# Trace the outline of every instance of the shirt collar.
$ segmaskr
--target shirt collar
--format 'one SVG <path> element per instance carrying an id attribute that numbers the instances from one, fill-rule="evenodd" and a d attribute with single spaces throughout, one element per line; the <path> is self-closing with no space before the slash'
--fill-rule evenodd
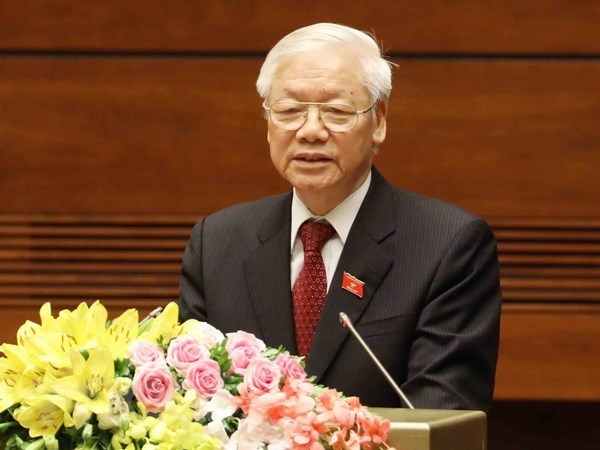
<path id="1" fill-rule="evenodd" d="M 309 219 L 320 220 L 325 220 L 333 226 L 344 245 L 352 225 L 360 207 L 366 196 L 372 177 L 370 170 L 365 180 L 350 196 L 324 216 L 315 216 L 298 197 L 294 187 L 291 209 L 291 235 L 290 252 L 293 248 L 300 225 Z"/>

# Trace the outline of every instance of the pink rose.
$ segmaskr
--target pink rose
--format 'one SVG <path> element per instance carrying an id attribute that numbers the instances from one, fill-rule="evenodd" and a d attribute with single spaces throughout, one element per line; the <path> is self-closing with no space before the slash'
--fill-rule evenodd
<path id="1" fill-rule="evenodd" d="M 203 360 L 209 359 L 209 352 L 199 340 L 189 335 L 183 335 L 176 338 L 171 341 L 167 350 L 167 357 L 166 359 L 169 364 L 176 368 L 179 373 L 185 373 L 191 365 Z"/>
<path id="2" fill-rule="evenodd" d="M 196 363 L 189 367 L 187 371 L 186 377 L 182 384 L 183 388 L 187 390 L 194 389 L 202 398 L 211 399 L 220 388 L 224 387 L 224 382 L 221 376 L 220 368 L 217 362 L 207 359 Z"/>
<path id="3" fill-rule="evenodd" d="M 256 350 L 251 347 L 238 347 L 228 353 L 232 363 L 231 365 L 230 372 L 239 374 L 244 375 L 247 367 L 252 359 L 260 355 Z"/>
<path id="4" fill-rule="evenodd" d="M 129 358 L 131 363 L 136 367 L 140 366 L 147 363 L 157 361 L 165 361 L 164 352 L 159 346 L 152 342 L 147 340 L 134 340 L 129 347 Z"/>
<path id="5" fill-rule="evenodd" d="M 132 391 L 137 400 L 143 404 L 149 412 L 161 412 L 168 401 L 172 399 L 178 387 L 177 383 L 164 362 L 151 362 L 137 368 L 134 375 L 132 383 Z"/>
<path id="6" fill-rule="evenodd" d="M 258 339 L 252 334 L 241 331 L 234 333 L 228 333 L 227 335 L 228 339 L 226 345 L 226 349 L 232 362 L 231 371 L 243 375 L 251 359 L 261 354 L 266 348 L 264 342 Z"/>
<path id="7" fill-rule="evenodd" d="M 238 331 L 234 333 L 228 333 L 227 336 L 226 350 L 230 352 L 239 347 L 249 347 L 254 349 L 256 353 L 260 353 L 266 349 L 266 346 L 263 341 L 255 337 L 253 334 L 242 331 Z"/>
<path id="8" fill-rule="evenodd" d="M 249 364 L 244 375 L 244 382 L 247 386 L 249 392 L 260 393 L 270 392 L 278 388 L 282 376 L 280 367 L 274 362 L 266 358 L 254 358 Z"/>
<path id="9" fill-rule="evenodd" d="M 305 379 L 307 375 L 304 369 L 298 360 L 298 359 L 288 354 L 282 354 L 278 355 L 274 362 L 280 367 L 283 376 L 292 379 L 297 379 L 301 380 Z"/>

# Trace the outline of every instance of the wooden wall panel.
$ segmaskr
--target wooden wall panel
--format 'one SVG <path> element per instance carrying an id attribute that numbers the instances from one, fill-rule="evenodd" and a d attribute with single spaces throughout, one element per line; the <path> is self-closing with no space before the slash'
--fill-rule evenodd
<path id="1" fill-rule="evenodd" d="M 587 61 L 475 60 L 470 59 L 424 60 L 399 61 L 392 98 L 387 142 L 383 144 L 378 164 L 384 173 L 399 186 L 457 203 L 484 216 L 555 217 L 600 217 L 600 192 L 596 173 L 600 173 L 600 133 L 597 126 L 600 116 L 600 63 Z"/>
<path id="2" fill-rule="evenodd" d="M 0 180 L 0 197 L 6 212 L 55 212 L 207 214 L 230 204 L 279 192 L 288 188 L 270 165 L 265 126 L 254 84 L 260 63 L 259 59 L 115 57 L 0 57 L 0 165 L 4 172 Z M 600 115 L 600 62 L 557 61 L 399 60 L 388 122 L 388 138 L 375 162 L 393 184 L 456 203 L 485 217 L 600 217 L 600 192 L 596 178 L 600 170 L 600 137 L 597 126 Z"/>
<path id="3" fill-rule="evenodd" d="M 0 152 L 0 165 L 8 175 L 0 179 L 0 195 L 7 211 L 72 212 L 205 212 L 221 208 L 231 202 L 265 195 L 283 189 L 285 185 L 274 172 L 268 157 L 265 126 L 258 96 L 254 94 L 254 79 L 259 66 L 259 61 L 240 62 L 229 59 L 131 58 L 8 58 L 0 59 L 0 133 L 4 152 Z"/>
<path id="4" fill-rule="evenodd" d="M 503 294 L 504 302 L 559 302 L 571 305 L 577 304 L 600 305 L 600 219 L 525 219 L 493 218 L 491 222 L 498 242 Z"/>
<path id="5" fill-rule="evenodd" d="M 0 216 L 0 301 L 4 301 L 4 307 L 19 308 L 19 301 L 42 303 L 46 301 L 55 301 L 62 305 L 99 299 L 108 302 L 116 302 L 121 304 L 146 302 L 150 305 L 158 306 L 177 299 L 181 258 L 193 225 L 197 218 L 168 216 L 139 217 L 121 216 L 37 216 Z"/>
<path id="6" fill-rule="evenodd" d="M 600 304 L 586 306 L 576 305 L 568 306 L 548 304 L 534 304 L 523 305 L 507 303 L 503 308 L 500 353 L 498 364 L 495 395 L 495 399 L 528 400 L 577 400 L 600 401 L 600 384 L 598 380 L 600 373 Z"/>
<path id="7" fill-rule="evenodd" d="M 143 4 L 113 0 L 98 2 L 75 2 L 67 0 L 55 0 L 51 2 L 3 2 L 1 7 L 0 49 L 16 50 L 111 51 L 228 52 L 264 52 L 290 30 L 312 23 L 327 21 L 347 24 L 362 29 L 374 31 L 391 53 L 563 54 L 600 54 L 600 4 L 595 0 L 538 0 L 525 2 L 517 0 L 484 0 L 434 1 L 384 0 L 359 1 L 331 0 L 306 4 L 291 0 L 267 1 L 245 0 L 221 0 L 197 2 L 182 0 L 146 0 Z"/>

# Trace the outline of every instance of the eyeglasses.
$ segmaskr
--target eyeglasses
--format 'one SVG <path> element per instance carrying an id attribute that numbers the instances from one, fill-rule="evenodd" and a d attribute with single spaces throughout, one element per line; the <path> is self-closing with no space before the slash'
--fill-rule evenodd
<path id="1" fill-rule="evenodd" d="M 364 110 L 358 110 L 354 106 L 341 103 L 324 103 L 283 101 L 275 103 L 268 108 L 264 102 L 263 107 L 267 113 L 274 125 L 280 128 L 291 131 L 295 131 L 301 128 L 307 121 L 309 109 L 317 109 L 319 114 L 319 120 L 330 132 L 346 132 L 352 130 L 358 123 L 359 115 L 369 112 L 374 106 L 376 102 Z"/>

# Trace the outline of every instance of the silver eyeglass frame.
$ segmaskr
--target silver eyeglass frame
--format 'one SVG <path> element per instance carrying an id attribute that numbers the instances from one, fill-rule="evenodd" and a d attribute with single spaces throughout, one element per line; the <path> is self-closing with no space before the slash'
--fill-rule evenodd
<path id="1" fill-rule="evenodd" d="M 279 128 L 289 131 L 296 131 L 303 127 L 308 119 L 308 113 L 310 109 L 317 109 L 319 121 L 328 131 L 335 133 L 341 133 L 348 132 L 355 128 L 358 123 L 360 115 L 364 114 L 372 110 L 377 103 L 377 101 L 373 102 L 369 107 L 363 110 L 358 110 L 355 106 L 343 103 L 327 102 L 323 103 L 317 102 L 283 101 L 277 102 L 270 107 L 266 105 L 266 98 L 263 102 L 262 106 L 265 111 L 266 118 L 271 120 L 272 123 Z M 341 105 L 353 108 L 357 112 L 353 115 L 357 118 L 352 126 L 346 130 L 333 130 L 328 127 L 323 120 L 321 114 L 321 108 L 325 105 Z M 282 103 L 287 103 L 307 106 L 307 110 L 303 112 L 303 120 L 298 127 L 291 128 L 285 127 L 279 122 L 275 121 L 271 115 L 272 110 L 272 106 L 276 105 Z"/>

